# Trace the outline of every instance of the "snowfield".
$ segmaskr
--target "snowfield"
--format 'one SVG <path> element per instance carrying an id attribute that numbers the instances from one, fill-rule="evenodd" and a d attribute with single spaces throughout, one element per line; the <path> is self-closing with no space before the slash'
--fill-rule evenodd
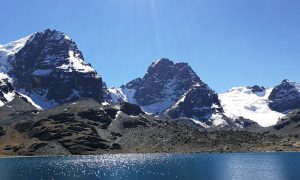
<path id="1" fill-rule="evenodd" d="M 252 120 L 256 122 L 260 125 L 264 127 L 275 125 L 279 119 L 285 115 L 272 110 L 268 107 L 269 102 L 268 98 L 272 90 L 272 88 L 267 89 L 263 92 L 257 93 L 253 93 L 250 88 L 244 87 L 231 88 L 228 92 L 218 95 L 226 115 L 231 118 L 242 117 Z"/>

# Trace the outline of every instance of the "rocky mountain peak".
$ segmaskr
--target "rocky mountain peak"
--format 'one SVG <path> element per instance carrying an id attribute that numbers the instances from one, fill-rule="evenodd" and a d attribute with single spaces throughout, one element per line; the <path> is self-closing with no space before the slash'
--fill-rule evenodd
<path id="1" fill-rule="evenodd" d="M 8 73 L 14 80 L 14 87 L 19 91 L 31 97 L 39 105 L 44 108 L 49 108 L 57 106 L 63 103 L 73 101 L 83 97 L 92 98 L 98 101 L 102 101 L 102 79 L 92 67 L 88 64 L 85 61 L 81 51 L 78 48 L 75 42 L 65 34 L 59 31 L 46 29 L 47 30 L 33 34 L 16 53 L 8 58 L 8 61 L 11 67 Z"/>
<path id="2" fill-rule="evenodd" d="M 86 72 L 96 73 L 94 69 L 90 65 L 85 63 L 83 56 L 81 52 L 78 48 L 75 42 L 74 42 L 67 36 L 63 33 L 55 30 L 50 30 L 48 29 L 43 32 L 38 32 L 31 36 L 31 40 L 26 42 L 25 46 L 15 55 L 15 59 L 12 60 L 12 63 L 26 65 L 22 67 L 30 70 L 31 66 L 33 70 L 38 65 L 42 71 L 49 67 L 71 72 L 71 71 Z M 29 60 L 25 58 L 30 58 L 35 57 L 34 60 Z M 29 52 L 27 51 L 32 50 Z"/>
<path id="3" fill-rule="evenodd" d="M 289 84 L 291 82 L 287 79 L 285 79 L 280 83 L 283 84 Z"/>
<path id="4" fill-rule="evenodd" d="M 63 32 L 55 30 L 47 29 L 43 32 L 39 33 L 36 34 L 42 34 L 51 39 L 61 40 L 65 39 L 66 40 L 70 40 L 71 42 L 71 38 L 64 34 Z"/>
<path id="5" fill-rule="evenodd" d="M 158 60 L 154 62 L 153 61 L 151 65 L 150 65 L 148 70 L 152 69 L 153 68 L 157 68 L 161 67 L 164 68 L 170 66 L 174 66 L 174 62 L 167 58 L 162 58 Z"/>
<path id="6" fill-rule="evenodd" d="M 187 78 L 189 78 L 185 80 L 191 80 L 195 82 L 196 83 L 200 81 L 200 79 L 190 66 L 186 63 L 175 63 L 172 61 L 166 58 L 162 58 L 162 59 L 156 61 L 151 64 L 148 69 L 146 74 L 143 78 L 144 80 L 147 79 L 156 79 L 156 81 L 159 77 L 161 80 L 167 80 L 174 79 L 174 78 L 178 79 L 183 78 L 181 79 Z"/>
<path id="7" fill-rule="evenodd" d="M 283 80 L 281 84 L 275 87 L 272 91 L 269 97 L 270 103 L 269 105 L 271 109 L 272 109 L 279 112 L 284 112 L 298 108 L 300 108 L 300 84 L 287 80 Z"/>
<path id="8" fill-rule="evenodd" d="M 111 99 L 116 102 L 123 101 L 139 105 L 144 111 L 152 114 L 165 116 L 184 124 L 196 124 L 201 127 L 220 126 L 236 126 L 223 114 L 224 112 L 217 95 L 208 85 L 201 81 L 199 77 L 187 63 L 176 63 L 166 58 L 164 58 L 152 63 L 149 67 L 144 77 L 136 79 L 119 88 L 108 89 Z"/>
<path id="9" fill-rule="evenodd" d="M 169 59 L 163 58 L 151 64 L 148 69 L 147 72 L 143 78 L 139 78 L 128 83 L 126 86 L 128 88 L 134 89 L 135 92 L 133 97 L 136 103 L 141 106 L 145 108 L 145 110 L 155 114 L 163 112 L 179 99 L 192 85 L 197 83 L 202 84 L 202 82 L 200 79 L 187 63 L 175 63 Z"/>

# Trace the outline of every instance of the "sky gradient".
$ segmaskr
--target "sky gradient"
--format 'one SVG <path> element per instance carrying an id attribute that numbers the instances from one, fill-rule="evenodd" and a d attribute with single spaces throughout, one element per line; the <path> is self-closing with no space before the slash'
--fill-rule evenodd
<path id="1" fill-rule="evenodd" d="M 91 63 L 108 85 L 117 87 L 135 78 L 143 76 L 151 62 L 164 57 L 168 58 L 176 62 L 188 62 L 204 82 L 219 93 L 224 92 L 235 86 L 257 85 L 271 86 L 278 85 L 284 78 L 300 82 L 300 1 L 296 0 L 150 0 L 34 0 L 27 1 L 21 0 L 0 0 L 1 5 L 0 16 L 1 20 L 0 37 L 0 44 L 4 44 L 38 31 L 42 31 L 48 28 L 63 31 L 75 41 L 87 61 Z"/>

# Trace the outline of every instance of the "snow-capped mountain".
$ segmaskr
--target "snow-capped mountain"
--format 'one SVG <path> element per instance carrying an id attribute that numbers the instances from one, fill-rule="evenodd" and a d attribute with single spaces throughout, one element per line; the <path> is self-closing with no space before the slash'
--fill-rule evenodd
<path id="1" fill-rule="evenodd" d="M 197 75 L 187 63 L 175 63 L 168 59 L 164 58 L 150 64 L 147 72 L 143 78 L 138 78 L 119 88 L 108 89 L 107 91 L 109 95 L 109 101 L 115 103 L 122 101 L 124 101 L 141 106 L 144 111 L 155 115 L 164 115 L 173 119 L 184 118 L 195 122 L 204 127 L 209 127 L 213 125 L 218 126 L 225 126 L 232 123 L 228 122 L 229 120 L 222 114 L 223 110 L 218 99 L 218 95 L 203 82 L 200 79 Z"/>
<path id="2" fill-rule="evenodd" d="M 295 109 L 300 108 L 300 84 L 296 83 L 297 82 L 292 82 L 288 80 L 283 80 L 281 84 L 275 87 L 274 88 L 270 94 L 269 98 L 268 98 L 270 101 L 269 107 L 273 110 L 277 111 L 278 112 L 286 113 L 287 112 Z"/>
<path id="3" fill-rule="evenodd" d="M 19 97 L 37 108 L 51 108 L 83 98 L 91 98 L 100 102 L 104 100 L 110 103 L 128 102 L 140 106 L 145 112 L 170 119 L 181 124 L 194 125 L 207 128 L 212 127 L 228 127 L 233 128 L 252 127 L 260 125 L 265 127 L 273 125 L 288 112 L 300 107 L 300 84 L 286 80 L 274 88 L 266 88 L 258 86 L 233 88 L 226 93 L 219 95 L 212 90 L 208 85 L 204 83 L 187 63 L 175 63 L 168 59 L 164 58 L 154 62 L 149 66 L 147 72 L 142 78 L 138 78 L 118 88 L 107 88 L 101 78 L 91 65 L 86 63 L 82 54 L 73 40 L 62 32 L 47 29 L 43 32 L 34 33 L 22 39 L 0 46 L 0 107 Z"/>
<path id="4" fill-rule="evenodd" d="M 284 114 L 275 111 L 269 108 L 269 102 L 270 104 L 269 96 L 273 89 L 271 88 L 267 88 L 256 86 L 251 87 L 238 87 L 230 89 L 228 92 L 219 95 L 220 100 L 223 108 L 227 117 L 234 119 L 239 119 L 239 117 L 243 117 L 243 118 L 252 120 L 256 122 L 260 125 L 264 127 L 274 125 L 278 122 L 279 118 L 283 117 Z"/>
<path id="5" fill-rule="evenodd" d="M 102 79 L 92 67 L 90 64 L 85 63 L 83 56 L 74 41 L 63 33 L 58 31 L 48 29 L 43 32 L 35 33 L 29 36 L 13 42 L 0 46 L 0 68 L 1 72 L 6 73 L 13 79 L 15 89 L 20 92 L 28 96 L 36 103 L 43 108 L 49 108 L 57 106 L 61 104 L 79 99 L 81 97 L 86 97 L 95 99 L 98 101 L 102 101 Z"/>
<path id="6" fill-rule="evenodd" d="M 159 114 L 163 112 L 169 108 L 178 101 L 183 94 L 194 84 L 199 83 L 203 84 L 200 79 L 191 68 L 190 66 L 185 63 L 179 63 L 175 64 L 168 59 L 164 58 L 152 63 L 149 67 L 146 74 L 143 78 L 138 78 L 130 82 L 118 89 L 113 90 L 109 90 L 112 94 L 112 101 L 120 98 L 126 101 L 140 105 L 145 111 L 154 114 Z"/>

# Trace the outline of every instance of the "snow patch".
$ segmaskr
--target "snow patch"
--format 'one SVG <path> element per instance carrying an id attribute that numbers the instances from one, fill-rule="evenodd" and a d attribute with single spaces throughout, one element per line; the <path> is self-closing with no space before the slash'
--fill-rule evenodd
<path id="1" fill-rule="evenodd" d="M 152 68 L 156 66 L 161 60 L 160 58 L 159 60 L 157 60 L 151 64 L 151 66 Z"/>
<path id="2" fill-rule="evenodd" d="M 111 103 L 118 103 L 123 101 L 126 102 L 133 104 L 136 104 L 136 100 L 135 100 L 134 96 L 136 92 L 136 90 L 134 89 L 129 89 L 125 87 L 121 88 L 109 88 L 107 89 L 111 98 Z"/>
<path id="3" fill-rule="evenodd" d="M 44 91 L 37 93 L 39 92 L 34 92 L 34 91 L 29 93 L 22 89 L 20 89 L 19 92 L 24 96 L 26 96 L 30 98 L 34 103 L 33 105 L 42 109 L 48 109 L 56 107 L 60 104 L 54 100 L 50 100 L 46 98 L 48 91 L 49 90 L 42 90 Z"/>
<path id="4" fill-rule="evenodd" d="M 175 102 L 170 99 L 163 99 L 162 101 L 148 105 L 144 106 L 141 106 L 142 110 L 148 113 L 154 114 L 157 115 L 164 112 L 166 110 L 171 107 L 171 105 Z"/>
<path id="5" fill-rule="evenodd" d="M 19 93 L 20 95 L 28 100 L 28 102 L 38 109 L 42 110 L 44 108 L 42 108 L 31 99 L 30 97 L 23 94 Z"/>
<path id="6" fill-rule="evenodd" d="M 256 122 L 260 125 L 264 127 L 275 125 L 279 119 L 285 115 L 272 110 L 268 107 L 269 102 L 268 98 L 273 88 L 266 89 L 265 94 L 256 94 L 252 92 L 250 88 L 244 87 L 237 87 L 231 89 L 226 93 L 219 95 L 220 102 L 225 112 L 225 115 L 231 118 L 242 117 L 252 120 Z"/>
<path id="7" fill-rule="evenodd" d="M 108 90 L 111 100 L 109 100 L 113 103 L 117 103 L 123 101 L 127 101 L 126 93 L 125 95 L 124 92 L 123 93 L 122 88 L 109 88 L 106 90 Z"/>
<path id="8" fill-rule="evenodd" d="M 187 119 L 190 120 L 197 124 L 198 124 L 205 128 L 210 128 L 210 126 L 209 126 L 203 122 L 201 122 L 195 119 L 191 118 Z"/>
<path id="9" fill-rule="evenodd" d="M 12 83 L 12 80 L 7 74 L 0 72 L 0 82 L 4 83 L 3 82 L 3 80 L 6 80 L 10 83 Z"/>
<path id="10" fill-rule="evenodd" d="M 87 73 L 88 72 L 95 72 L 95 71 L 92 67 L 85 63 L 83 59 L 80 58 L 80 54 L 75 52 L 71 50 L 69 52 L 69 56 L 68 60 L 69 60 L 68 64 L 64 64 L 56 68 L 66 70 L 69 72 L 72 72 L 74 70 L 81 72 Z"/>
<path id="11" fill-rule="evenodd" d="M 212 117 L 210 119 L 215 127 L 220 126 L 228 125 L 226 120 L 224 120 L 224 116 L 221 114 L 215 113 L 217 114 L 212 114 Z"/>
<path id="12" fill-rule="evenodd" d="M 9 102 L 13 100 L 15 97 L 15 91 L 10 91 L 6 93 L 6 92 L 1 91 L 5 100 L 1 101 L 0 99 L 0 107 L 3 106 L 4 106 L 4 104 Z M 2 73 L 0 73 L 0 87 L 3 86 L 7 86 L 8 83 L 12 83 L 12 79 L 6 74 Z"/>

